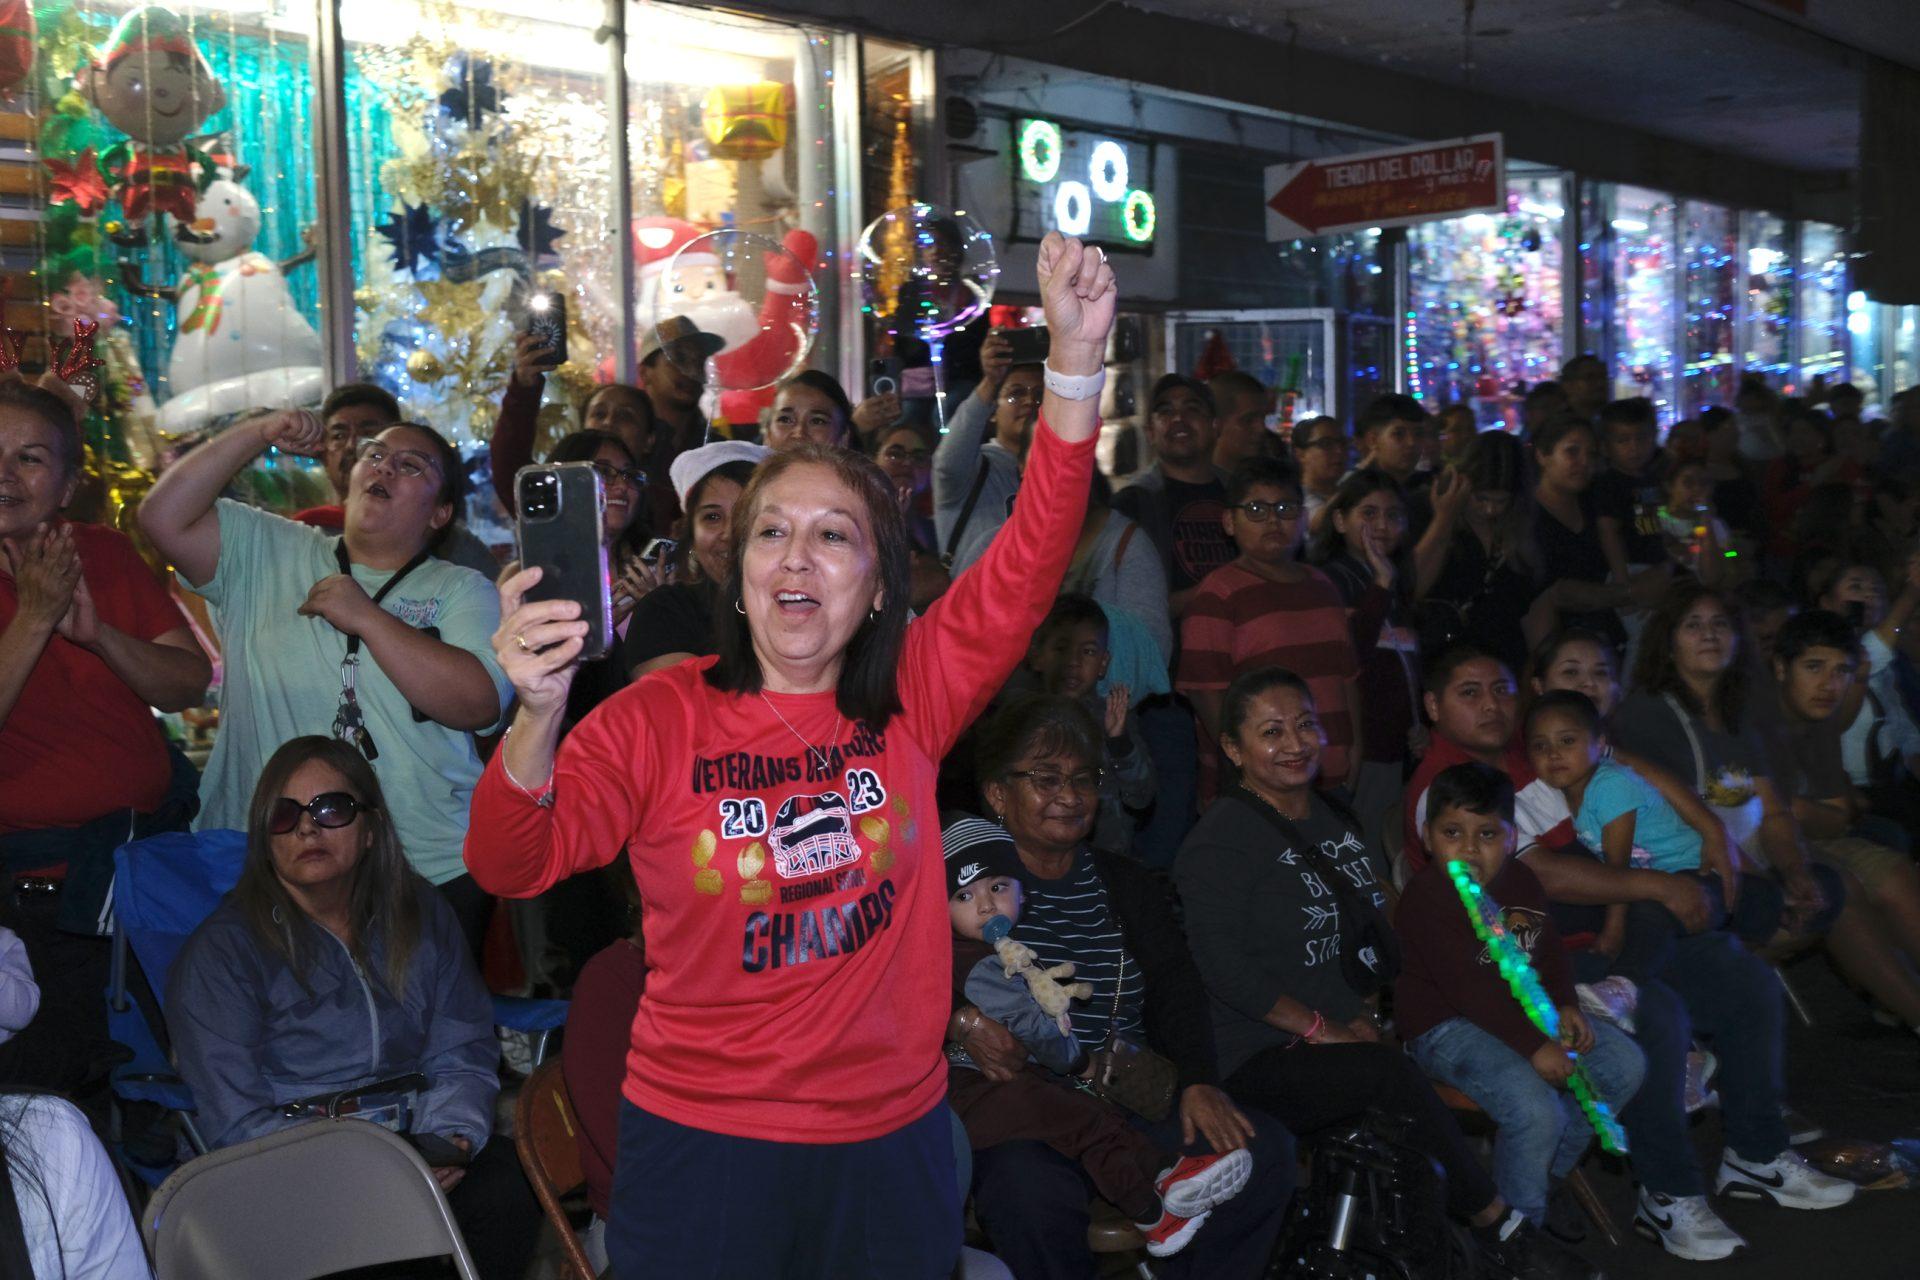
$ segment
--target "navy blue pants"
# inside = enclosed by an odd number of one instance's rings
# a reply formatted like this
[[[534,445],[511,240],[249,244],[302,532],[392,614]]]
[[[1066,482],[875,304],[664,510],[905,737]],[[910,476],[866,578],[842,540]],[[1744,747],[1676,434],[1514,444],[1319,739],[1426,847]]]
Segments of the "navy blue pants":
[[[1038,1141],[1010,1141],[974,1153],[974,1208],[992,1243],[992,1251],[1021,1280],[1093,1280],[1100,1270],[1086,1243],[1092,1183],[1077,1163]],[[1283,1227],[1295,1176],[1293,1139],[1277,1120],[1258,1110],[1242,1107],[1256,1129],[1251,1180],[1239,1195],[1215,1211],[1187,1249],[1156,1264],[1156,1273],[1165,1280],[1261,1280]],[[1135,1118],[1135,1124],[1165,1151],[1200,1154],[1212,1151],[1204,1138],[1183,1149],[1177,1114],[1155,1125]]]
[[[1742,1158],[1757,1163],[1772,1159],[1786,1148],[1788,1135],[1780,1110],[1783,1087],[1784,1000],[1778,980],[1766,964],[1725,931],[1679,937],[1662,981],[1641,984],[1634,1034],[1648,1061],[1642,1086],[1619,1116],[1627,1132],[1635,1176],[1647,1189],[1678,1197],[1704,1194],[1707,1188],[1689,1135],[1684,1103],[1685,1058],[1694,1033],[1711,1042],[1721,1065],[1718,1077],[1726,1144]],[[1592,982],[1610,972],[1607,958],[1588,951],[1570,956],[1576,981]]]
[[[845,1144],[784,1143],[723,1135],[682,1126],[621,1100],[617,1160],[606,1240],[615,1280],[670,1276],[680,1280],[842,1280],[854,1276],[885,1280],[950,1280],[962,1245],[961,1199],[956,1184],[951,1112],[943,1105],[885,1137]]]

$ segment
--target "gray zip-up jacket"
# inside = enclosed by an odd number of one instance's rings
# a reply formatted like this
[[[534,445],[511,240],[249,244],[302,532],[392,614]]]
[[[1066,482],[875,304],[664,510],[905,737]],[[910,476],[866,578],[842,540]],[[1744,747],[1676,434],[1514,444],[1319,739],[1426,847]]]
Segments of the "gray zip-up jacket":
[[[1021,480],[1021,461],[996,442],[985,439],[992,423],[992,406],[969,394],[954,410],[948,421],[948,433],[939,441],[933,460],[934,519],[938,553],[945,557],[950,546],[954,547],[950,568],[955,576],[976,561],[1007,519]],[[983,467],[986,473],[979,494],[955,544],[954,532]]]
[[[467,1137],[477,1153],[491,1134],[499,1052],[488,995],[452,910],[438,891],[414,876],[421,908],[421,935],[399,994],[385,984],[383,940],[373,939],[367,972],[356,966],[343,942],[304,918],[299,925],[312,931],[311,959],[304,986],[284,960],[257,938],[231,896],[188,938],[169,976],[164,1015],[181,1075],[195,1095],[199,1128],[213,1148],[233,1145],[303,1122],[280,1114],[286,1103],[420,1071],[431,1087],[413,1098],[411,1132]]]

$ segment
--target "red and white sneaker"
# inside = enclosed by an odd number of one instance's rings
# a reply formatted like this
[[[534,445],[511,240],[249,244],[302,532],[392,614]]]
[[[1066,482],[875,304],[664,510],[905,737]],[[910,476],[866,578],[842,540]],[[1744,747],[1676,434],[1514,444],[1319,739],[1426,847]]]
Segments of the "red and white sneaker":
[[[1166,1256],[1184,1248],[1212,1210],[1241,1192],[1251,1175],[1252,1158],[1249,1150],[1242,1149],[1222,1155],[1186,1156],[1161,1173],[1154,1184],[1163,1208],[1158,1222],[1139,1224],[1147,1242],[1147,1251],[1154,1257]]]
[[[1151,1224],[1138,1224],[1144,1238],[1146,1252],[1153,1257],[1165,1257],[1177,1253],[1187,1245],[1211,1214],[1203,1213],[1191,1218],[1179,1217],[1163,1211],[1158,1222]]]

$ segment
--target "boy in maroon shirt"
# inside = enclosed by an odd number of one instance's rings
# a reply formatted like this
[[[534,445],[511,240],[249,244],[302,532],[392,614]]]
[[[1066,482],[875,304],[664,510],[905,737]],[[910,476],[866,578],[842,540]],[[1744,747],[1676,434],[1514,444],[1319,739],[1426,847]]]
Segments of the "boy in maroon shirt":
[[[1562,944],[1537,877],[1515,858],[1514,786],[1504,772],[1478,762],[1452,766],[1436,776],[1428,792],[1424,835],[1433,859],[1405,888],[1396,919],[1405,957],[1395,1005],[1399,1031],[1427,1075],[1468,1093],[1498,1125],[1494,1151],[1494,1181],[1506,1201],[1535,1223],[1544,1223],[1550,1180],[1567,1177],[1585,1153],[1593,1133],[1566,1085],[1578,1060],[1597,1094],[1617,1111],[1634,1095],[1645,1072],[1645,1057],[1629,1037],[1608,1022],[1590,1022],[1582,1014]],[[1534,1026],[1476,933],[1447,868],[1459,860],[1494,905],[1509,934],[1527,954],[1559,1014],[1561,1039],[1550,1039]]]

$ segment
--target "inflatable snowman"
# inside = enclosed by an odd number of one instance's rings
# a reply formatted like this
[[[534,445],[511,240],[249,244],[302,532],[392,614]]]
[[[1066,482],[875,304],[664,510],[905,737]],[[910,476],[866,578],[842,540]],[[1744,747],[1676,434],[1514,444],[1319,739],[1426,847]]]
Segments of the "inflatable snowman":
[[[282,270],[310,259],[310,252],[280,265],[250,248],[261,226],[258,202],[236,179],[246,176],[244,166],[216,177],[197,198],[194,219],[177,232],[177,246],[192,264],[175,291],[140,290],[150,295],[174,294],[178,324],[168,369],[170,397],[160,408],[159,425],[170,434],[194,431],[221,417],[252,409],[312,405],[322,400],[325,383],[320,338],[294,305]]]

